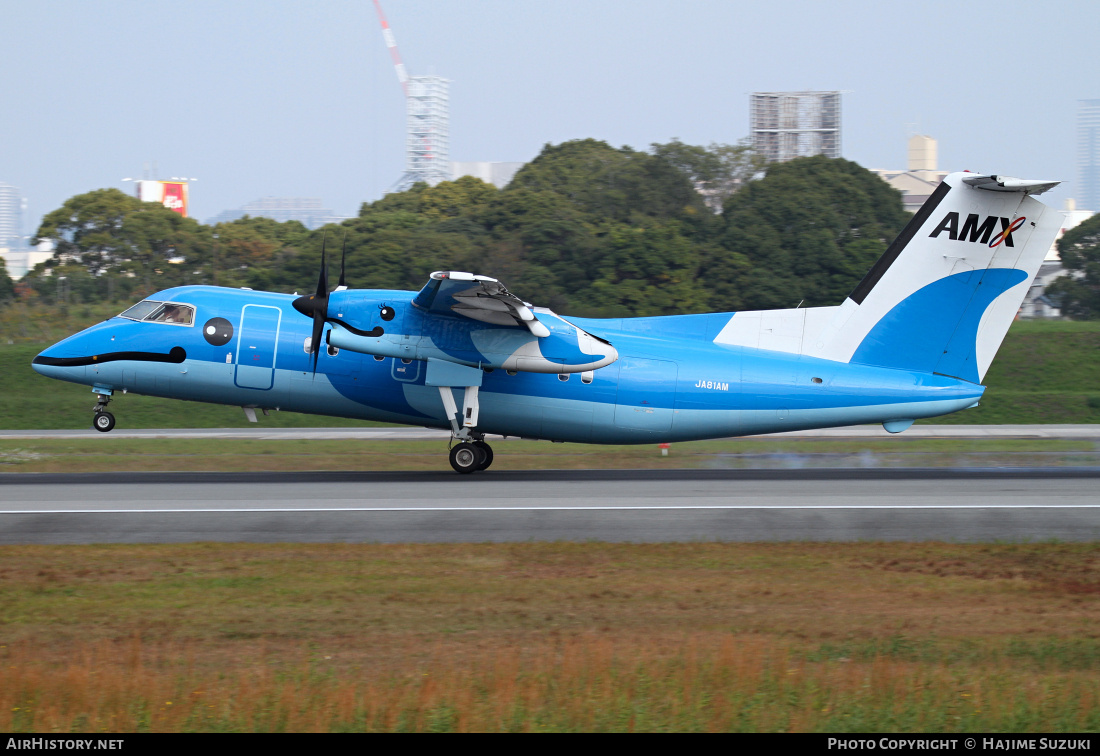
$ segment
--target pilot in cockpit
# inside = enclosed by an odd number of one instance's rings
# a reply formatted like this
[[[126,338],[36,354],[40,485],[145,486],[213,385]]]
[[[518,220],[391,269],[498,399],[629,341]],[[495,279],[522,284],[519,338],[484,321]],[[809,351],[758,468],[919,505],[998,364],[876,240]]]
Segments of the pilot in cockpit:
[[[162,311],[154,317],[155,322],[186,324],[190,324],[191,320],[191,312],[190,308],[177,306],[172,304],[165,304]]]

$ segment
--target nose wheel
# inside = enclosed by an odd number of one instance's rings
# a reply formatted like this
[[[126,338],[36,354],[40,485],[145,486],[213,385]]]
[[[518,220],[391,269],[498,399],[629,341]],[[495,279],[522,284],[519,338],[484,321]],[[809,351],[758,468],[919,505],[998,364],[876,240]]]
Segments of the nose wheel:
[[[451,448],[449,457],[452,468],[460,474],[467,474],[486,469],[490,466],[493,460],[493,453],[491,447],[482,440],[471,442],[462,442]]]
[[[98,399],[94,408],[93,423],[93,427],[100,432],[109,432],[114,428],[116,423],[115,418],[106,408],[111,398],[111,394],[105,389],[96,387]]]
[[[109,432],[114,428],[116,423],[115,418],[112,413],[104,410],[95,413],[93,419],[93,426],[97,431],[104,432]]]

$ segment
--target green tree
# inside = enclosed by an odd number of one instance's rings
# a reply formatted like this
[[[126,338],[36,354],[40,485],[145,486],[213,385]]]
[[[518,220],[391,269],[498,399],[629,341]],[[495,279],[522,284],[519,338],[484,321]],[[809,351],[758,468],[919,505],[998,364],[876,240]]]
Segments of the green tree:
[[[720,211],[726,200],[766,167],[765,159],[753,150],[747,139],[735,145],[714,143],[705,148],[701,146],[687,145],[676,138],[665,144],[654,143],[650,147],[655,156],[668,162],[686,176],[704,197],[707,204],[712,210]]]
[[[471,176],[465,176],[453,181],[440,183],[421,192],[419,212],[429,220],[434,221],[477,213],[478,208],[487,204],[498,194],[499,190],[493,185]]]
[[[1055,280],[1046,288],[1046,295],[1060,307],[1062,314],[1070,318],[1083,320],[1100,319],[1100,215],[1096,215],[1066,232],[1057,244],[1062,263],[1068,274]]]
[[[898,195],[877,177],[849,161],[808,158],[769,167],[766,177],[754,181],[760,162],[746,144],[693,146],[674,139],[644,152],[589,139],[547,146],[503,191],[470,176],[432,186],[423,183],[361,206],[358,217],[311,232],[299,223],[248,217],[210,227],[114,190],[99,190],[74,197],[44,219],[38,235],[57,244],[55,259],[20,283],[21,291],[43,302],[71,303],[134,298],[181,283],[210,283],[289,292],[313,290],[324,245],[333,283],[339,274],[341,248],[347,243],[347,285],[359,288],[419,289],[434,270],[468,270],[497,277],[521,297],[567,314],[598,316],[654,315],[729,309],[774,308],[840,302],[907,220]],[[705,203],[726,197],[720,215]]]
[[[93,275],[130,257],[131,245],[122,229],[127,216],[140,210],[141,201],[116,189],[101,189],[72,197],[60,208],[46,215],[39,228],[33,243],[49,240],[55,244],[55,260],[66,259],[85,266]]]
[[[231,222],[217,224],[210,229],[210,248],[205,256],[208,261],[209,283],[224,286],[248,286],[259,290],[277,287],[281,278],[279,272],[299,251],[300,246],[311,234],[302,223],[295,221],[280,222],[269,218],[246,216]]]
[[[752,182],[728,199],[723,211],[724,228],[719,239],[725,253],[706,257],[700,273],[712,287],[711,305],[716,309],[771,309],[839,304],[869,269],[908,220],[897,192],[874,174],[851,161],[816,156],[770,165],[764,178]]]
[[[627,147],[616,149],[601,141],[586,139],[545,146],[540,154],[517,173],[504,192],[526,190],[554,192],[568,199],[582,212],[622,222],[631,222],[640,217],[678,217],[704,208],[702,199],[686,176],[668,161]]]
[[[71,265],[81,266],[90,275],[103,282],[104,293],[109,297],[111,286],[122,278],[132,278],[139,282],[142,296],[156,289],[184,283],[200,283],[205,276],[210,246],[208,228],[157,203],[142,202],[115,189],[101,189],[72,197],[60,208],[46,215],[37,232],[34,242],[48,240],[54,242],[55,252],[49,268]],[[41,278],[43,271],[35,271],[30,278]],[[40,289],[40,283],[31,282],[36,289]]]
[[[0,258],[0,303],[11,301],[15,295],[14,282],[7,273],[6,264],[4,260]]]

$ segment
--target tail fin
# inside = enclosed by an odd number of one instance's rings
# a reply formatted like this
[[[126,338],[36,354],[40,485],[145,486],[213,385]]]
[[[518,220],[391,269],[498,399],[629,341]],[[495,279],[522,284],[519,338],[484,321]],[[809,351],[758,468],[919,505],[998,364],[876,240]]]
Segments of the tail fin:
[[[1030,181],[966,173],[950,173],[842,305],[832,309],[810,345],[804,339],[802,353],[840,361],[937,373],[980,383],[1061,225],[1063,215],[1031,197],[1055,186],[1060,182]]]

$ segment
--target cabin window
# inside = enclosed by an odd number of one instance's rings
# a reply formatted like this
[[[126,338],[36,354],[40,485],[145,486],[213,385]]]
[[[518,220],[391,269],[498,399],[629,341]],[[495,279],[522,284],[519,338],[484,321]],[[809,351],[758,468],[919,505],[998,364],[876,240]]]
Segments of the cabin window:
[[[587,384],[591,384],[593,381],[593,371],[585,371],[581,373],[581,379],[582,383]]]
[[[817,384],[821,384],[822,382],[822,378],[818,377],[812,377],[811,379],[812,383]]]
[[[569,374],[558,374],[558,378],[560,381],[565,382],[569,380]]]
[[[380,355],[373,355],[375,361],[382,361],[384,360],[384,356]]]

